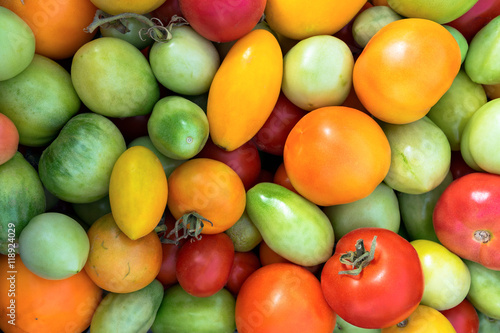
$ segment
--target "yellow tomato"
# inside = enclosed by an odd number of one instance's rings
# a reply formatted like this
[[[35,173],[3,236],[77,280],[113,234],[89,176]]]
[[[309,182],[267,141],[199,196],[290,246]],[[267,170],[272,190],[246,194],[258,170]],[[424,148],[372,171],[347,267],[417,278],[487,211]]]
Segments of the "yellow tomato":
[[[404,321],[388,328],[381,329],[381,333],[456,333],[455,329],[446,317],[439,311],[431,307],[423,305],[419,305],[413,313]]]
[[[255,29],[237,41],[229,51],[215,75],[209,91],[207,108],[210,136],[215,144],[228,151],[234,150],[250,140],[263,125],[271,113],[277,101],[280,92],[283,73],[283,58],[279,43],[272,33],[263,29]]]
[[[367,1],[365,0],[317,0],[306,2],[298,0],[267,0],[265,12],[266,20],[273,31],[275,31],[289,38],[298,40],[317,35],[331,35],[342,29],[360,10]]]
[[[112,171],[110,182],[109,196],[112,214],[118,226],[130,239],[135,240],[149,234],[157,225],[161,218],[166,207],[168,195],[168,190],[167,179],[161,163],[155,154],[147,148],[142,146],[135,146],[126,150],[119,158],[115,164]]]
[[[166,0],[90,0],[94,5],[105,12],[112,15],[116,15],[122,13],[129,12],[127,13],[145,14],[150,12],[156,9],[162,5]]]

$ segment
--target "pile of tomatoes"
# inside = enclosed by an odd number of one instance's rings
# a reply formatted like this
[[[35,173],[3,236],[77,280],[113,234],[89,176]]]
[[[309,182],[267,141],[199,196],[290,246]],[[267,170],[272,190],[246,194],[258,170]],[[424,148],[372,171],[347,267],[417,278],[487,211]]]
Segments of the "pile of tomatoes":
[[[500,0],[315,0],[306,4],[297,0],[146,0],[140,1],[70,0],[64,1],[0,0],[0,329],[4,332],[176,332],[256,333],[261,332],[498,332],[500,328],[500,177]]]

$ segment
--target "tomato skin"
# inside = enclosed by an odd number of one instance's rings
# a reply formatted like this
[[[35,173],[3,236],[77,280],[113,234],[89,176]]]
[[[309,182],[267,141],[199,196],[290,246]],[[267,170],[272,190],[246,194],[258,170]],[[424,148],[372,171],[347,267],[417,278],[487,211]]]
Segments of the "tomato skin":
[[[459,30],[469,43],[478,31],[494,18],[500,14],[500,0],[478,0],[467,12],[458,18],[446,24]]]
[[[436,234],[440,242],[451,251],[462,258],[479,263],[490,269],[500,270],[500,242],[496,236],[500,233],[500,227],[497,222],[500,215],[500,175],[474,172],[463,176],[455,180],[446,188],[436,204],[433,214],[433,223]],[[476,232],[482,231],[486,232],[483,236],[489,236],[490,240],[482,239]]]
[[[278,167],[274,174],[273,181],[273,183],[283,186],[292,191],[298,194],[298,193],[293,187],[286,171],[284,163],[281,163]]]
[[[468,165],[463,158],[460,150],[456,150],[458,151],[452,151],[451,154],[451,161],[450,170],[454,179],[460,178],[461,177],[467,174],[476,172],[476,170],[475,170]]]
[[[19,143],[19,134],[16,127],[9,117],[1,113],[0,114],[0,165],[10,160],[16,153],[18,149]]]
[[[315,276],[304,268],[290,263],[276,263],[262,267],[249,276],[241,288],[237,298],[235,314],[237,330],[241,333],[285,332],[294,333],[311,332],[320,333],[330,333],[334,331],[336,316],[323,297],[320,284]]]
[[[55,1],[48,2],[44,1],[26,1],[24,4],[22,1],[0,0],[0,6],[5,7],[11,10],[24,20],[30,27],[34,33],[36,42],[35,53],[56,60],[68,58],[72,56],[82,45],[93,39],[97,31],[91,33],[87,33],[83,31],[93,20],[97,7],[89,0],[77,0]]]
[[[381,330],[382,333],[457,333],[452,325],[443,314],[442,314],[437,310],[431,307],[423,305],[419,305],[403,323],[386,328]]]
[[[228,280],[225,287],[234,295],[237,295],[242,285],[249,276],[261,266],[259,258],[254,252],[235,252],[232,266]]]
[[[465,298],[461,303],[451,309],[440,311],[451,323],[455,329],[457,333],[477,333],[479,330],[479,317],[473,305]]]
[[[213,295],[222,289],[228,281],[234,258],[234,246],[229,236],[224,233],[217,233],[219,234],[204,235],[199,239],[192,239],[188,241],[179,249],[176,264],[176,273],[178,281],[182,288],[191,295],[198,297],[208,297]]]
[[[348,233],[338,241],[334,255],[324,265],[321,276],[321,284],[326,300],[335,312],[345,320],[353,325],[363,328],[385,328],[396,324],[408,317],[418,306],[424,292],[424,277],[417,252],[408,241],[392,231],[381,228],[359,228]],[[358,239],[363,239],[367,250],[371,249],[373,237],[377,235],[374,259],[362,271],[358,276],[352,276],[338,273],[349,269],[353,266],[342,264],[339,259],[342,254],[355,250],[355,245]]]
[[[109,0],[89,0],[100,9],[109,14],[114,15],[130,12],[140,14],[145,14],[150,12],[156,9],[162,5],[166,0],[147,0],[137,1]]]

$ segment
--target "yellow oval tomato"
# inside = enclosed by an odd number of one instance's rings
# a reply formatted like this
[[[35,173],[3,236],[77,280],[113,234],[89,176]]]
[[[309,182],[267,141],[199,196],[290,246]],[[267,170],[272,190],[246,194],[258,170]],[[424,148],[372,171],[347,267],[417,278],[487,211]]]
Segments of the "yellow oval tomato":
[[[160,7],[166,0],[90,0],[94,5],[103,11],[109,14],[114,15],[129,12],[127,13],[145,14],[150,12]]]
[[[381,333],[456,333],[455,329],[446,317],[439,311],[431,307],[423,305],[419,305],[413,313],[404,321],[388,328],[381,329]]]
[[[129,148],[119,157],[114,166],[111,174],[109,190],[109,197],[112,213],[117,225],[130,239],[135,240],[144,236],[154,230],[161,218],[166,207],[168,195],[168,188],[167,179],[162,165],[157,156],[149,149],[143,146],[135,146]]]
[[[306,2],[298,0],[267,0],[265,12],[266,19],[271,29],[291,39],[300,40],[317,35],[331,35],[342,29],[360,10],[367,1],[365,0],[317,0]]]
[[[409,18],[391,22],[378,31],[371,39],[363,50],[355,63],[353,73],[353,83],[356,94],[361,102],[373,116],[385,122],[396,124],[401,124],[415,121],[426,115],[429,110],[444,94],[448,90],[459,71],[461,64],[461,54],[458,44],[452,35],[441,24],[425,19]]]
[[[279,96],[283,72],[283,58],[280,46],[273,34],[263,29],[255,29],[237,41],[229,51],[216,73],[209,90],[207,109],[210,135],[213,142],[220,147],[228,151],[234,150],[250,140],[263,125],[273,110]]]

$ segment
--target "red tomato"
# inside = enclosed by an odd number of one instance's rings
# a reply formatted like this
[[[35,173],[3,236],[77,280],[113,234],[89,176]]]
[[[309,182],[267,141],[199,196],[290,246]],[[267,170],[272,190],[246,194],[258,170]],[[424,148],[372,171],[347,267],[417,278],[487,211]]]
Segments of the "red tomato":
[[[0,165],[6,162],[12,158],[18,150],[19,144],[19,134],[16,127],[12,121],[4,114],[0,113]]]
[[[234,247],[232,241],[227,234],[223,233],[202,235],[200,239],[193,238],[188,241],[179,249],[177,258],[176,269],[177,278],[179,283],[185,291],[194,296],[199,297],[207,297],[213,295],[224,287],[228,280],[234,258]]]
[[[204,37],[215,42],[229,42],[240,38],[252,30],[262,17],[266,4],[266,0],[179,0],[179,5],[182,13],[194,30]]]
[[[282,156],[286,139],[291,130],[294,126],[307,112],[294,104],[281,92],[274,108],[269,117],[253,139],[259,150],[275,155]]]
[[[436,234],[440,242],[447,248],[462,258],[479,263],[492,270],[500,270],[500,238],[496,237],[500,234],[500,189],[500,175],[474,172],[463,176],[453,181],[444,191],[436,203],[433,214],[433,223]]]
[[[273,182],[282,186],[283,186],[296,193],[298,193],[295,189],[291,183],[290,179],[287,174],[284,163],[281,163],[278,167],[275,173],[273,178]]]
[[[209,158],[223,162],[236,172],[241,179],[246,190],[255,185],[256,181],[261,169],[261,162],[258,150],[253,142],[249,141],[233,151],[227,151],[215,145],[209,137],[202,150],[198,153],[196,157]]]
[[[417,252],[409,242],[397,234],[387,229],[381,228],[360,228],[347,233],[338,241],[334,255],[324,265],[321,276],[321,284],[326,300],[335,312],[346,321],[355,326],[363,328],[384,328],[392,326],[407,318],[417,307],[423,295],[424,285],[423,273]],[[358,268],[346,263],[352,262],[364,252],[364,247],[360,245],[358,240],[363,240],[367,251],[374,251],[374,258],[370,261],[370,256],[365,260],[359,261],[365,266],[358,275],[342,274],[338,273]],[[344,263],[339,260],[347,253],[355,255]],[[373,241],[376,235],[376,247]]]
[[[150,13],[153,17],[159,18],[165,26],[168,25],[172,17],[172,16],[176,15],[182,17],[182,13],[180,9],[179,2],[178,0],[166,0],[160,7],[154,10]]]
[[[233,295],[237,295],[242,285],[249,276],[256,270],[261,267],[260,261],[257,255],[253,252],[235,252],[233,263],[228,280],[226,284],[226,289],[228,289]]]
[[[307,332],[322,333],[332,333],[335,327],[336,318],[335,314],[325,301],[318,279],[309,271],[297,265],[289,263],[277,263],[262,267],[249,276],[241,288],[236,300],[235,317],[238,333],[253,333],[276,332],[299,333]]]
[[[450,309],[440,311],[450,322],[455,329],[457,333],[477,333],[479,330],[479,317],[473,305],[465,298],[460,304]]]
[[[473,7],[460,17],[446,24],[453,27],[460,31],[469,43],[478,31],[494,18],[500,15],[500,0],[478,0]]]

